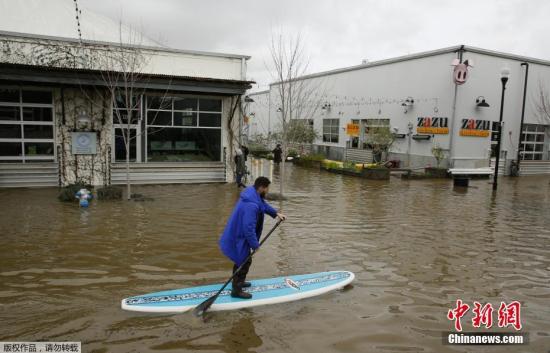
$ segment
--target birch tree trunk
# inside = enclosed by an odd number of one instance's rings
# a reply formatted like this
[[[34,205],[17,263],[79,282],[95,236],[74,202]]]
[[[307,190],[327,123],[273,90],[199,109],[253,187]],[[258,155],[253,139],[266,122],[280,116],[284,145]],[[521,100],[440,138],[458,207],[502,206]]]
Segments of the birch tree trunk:
[[[127,200],[131,200],[131,192],[130,175],[129,177],[130,169],[130,146],[129,141],[125,144],[126,150],[126,182],[127,196]]]

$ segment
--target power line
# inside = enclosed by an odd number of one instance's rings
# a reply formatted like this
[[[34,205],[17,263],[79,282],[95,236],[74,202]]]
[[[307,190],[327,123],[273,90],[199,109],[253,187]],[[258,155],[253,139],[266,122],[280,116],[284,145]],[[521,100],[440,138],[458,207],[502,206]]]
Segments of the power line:
[[[80,24],[81,11],[78,6],[78,2],[77,0],[73,0],[74,2],[76,15],[77,27],[79,43],[82,45],[82,44],[81,25]]]

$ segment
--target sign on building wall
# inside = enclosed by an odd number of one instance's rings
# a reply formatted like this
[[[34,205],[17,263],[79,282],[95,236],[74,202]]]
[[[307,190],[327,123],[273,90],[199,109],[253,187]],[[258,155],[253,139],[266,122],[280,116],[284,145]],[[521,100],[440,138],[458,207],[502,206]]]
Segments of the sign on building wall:
[[[479,120],[468,118],[462,119],[461,129],[460,132],[460,136],[486,137],[490,136],[491,121],[485,120]]]
[[[424,134],[449,134],[448,121],[448,117],[417,117],[417,133]]]
[[[360,128],[358,124],[347,123],[346,131],[347,135],[355,137],[358,137]]]
[[[72,132],[72,154],[97,154],[97,136],[95,132]]]

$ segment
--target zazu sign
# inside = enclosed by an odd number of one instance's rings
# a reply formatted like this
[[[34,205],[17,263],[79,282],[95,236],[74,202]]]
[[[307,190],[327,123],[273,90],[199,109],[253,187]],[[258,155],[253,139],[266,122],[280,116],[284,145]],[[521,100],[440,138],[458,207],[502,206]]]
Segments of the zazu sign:
[[[491,121],[486,120],[466,119],[462,119],[462,123],[460,133],[461,136],[488,137],[490,135]]]
[[[359,125],[357,124],[353,124],[349,123],[348,125],[347,123],[346,131],[347,135],[357,137],[359,136]]]
[[[448,125],[448,117],[418,117],[417,124],[417,133],[426,134],[448,134],[449,130]]]

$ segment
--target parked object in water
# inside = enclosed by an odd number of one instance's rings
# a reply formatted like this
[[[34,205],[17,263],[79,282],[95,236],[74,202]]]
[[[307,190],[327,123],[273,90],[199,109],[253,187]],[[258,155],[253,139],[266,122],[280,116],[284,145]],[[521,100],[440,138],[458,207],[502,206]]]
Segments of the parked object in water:
[[[75,196],[79,201],[80,208],[81,207],[88,207],[89,203],[89,199],[90,201],[93,197],[93,196],[90,191],[84,188],[82,189],[80,189],[75,195]]]
[[[230,297],[231,288],[222,291],[210,308],[211,311],[231,310],[293,301],[316,296],[345,287],[353,281],[355,276],[351,271],[331,271],[325,272],[255,280],[250,281],[251,286],[243,290],[254,295],[252,299],[242,299]],[[123,299],[121,303],[122,309],[132,311],[173,313],[184,312],[194,308],[206,299],[214,295],[220,289],[221,284],[179,289],[159,292]]]
[[[448,170],[452,177],[454,186],[465,187],[469,187],[469,180],[473,177],[488,177],[494,173],[494,169],[489,167],[485,168],[452,168]]]

